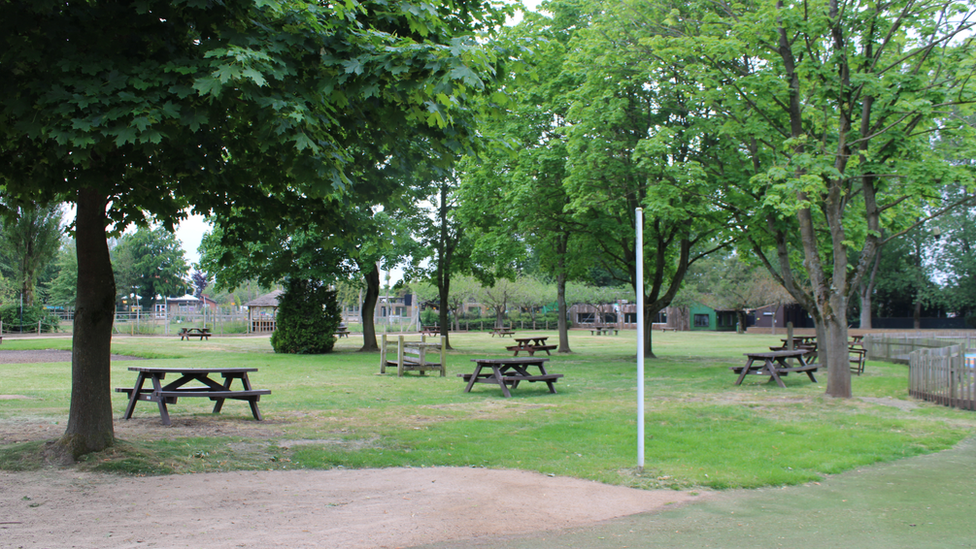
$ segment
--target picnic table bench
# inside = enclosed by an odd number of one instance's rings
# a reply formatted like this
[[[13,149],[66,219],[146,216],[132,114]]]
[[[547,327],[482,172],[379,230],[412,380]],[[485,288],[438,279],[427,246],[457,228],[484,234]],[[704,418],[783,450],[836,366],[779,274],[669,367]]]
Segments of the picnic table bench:
[[[782,388],[786,388],[781,378],[792,372],[805,372],[812,382],[817,382],[814,372],[818,369],[818,365],[805,362],[804,357],[810,352],[804,348],[796,350],[784,350],[754,353],[744,353],[748,360],[746,366],[733,366],[729,369],[740,375],[735,384],[740,386],[746,375],[767,375]],[[786,361],[794,358],[798,364],[794,366]]]
[[[590,330],[592,335],[609,335],[612,330],[614,335],[618,335],[619,331],[618,329],[610,327],[595,326]]]
[[[200,340],[206,339],[209,340],[209,338],[212,334],[208,328],[198,328],[192,327],[190,328],[181,328],[179,333],[181,341],[185,339],[188,340],[192,337],[199,337]]]
[[[496,334],[500,337],[507,335],[514,336],[515,331],[508,327],[503,327],[501,328],[493,328],[491,331],[491,335],[493,338]]]
[[[477,364],[472,374],[458,374],[467,384],[463,392],[470,392],[475,383],[487,383],[500,386],[504,397],[511,397],[510,389],[517,388],[521,382],[546,382],[550,393],[557,393],[553,385],[564,374],[551,374],[546,371],[545,364],[549,359],[545,358],[510,358],[506,359],[471,359]],[[539,374],[533,374],[528,371],[529,367],[539,368]]]
[[[349,338],[349,332],[347,327],[342,325],[340,325],[333,334],[338,338],[345,337]]]
[[[262,420],[258,405],[261,396],[271,394],[271,390],[254,390],[248,378],[248,373],[257,371],[257,368],[180,368],[128,367],[129,371],[138,372],[135,385],[131,387],[115,388],[116,392],[126,393],[130,399],[122,419],[131,419],[137,401],[156,402],[164,425],[171,425],[167,404],[176,404],[179,398],[190,397],[208,398],[216,402],[212,413],[220,413],[225,399],[244,400],[248,402],[253,416],[256,420]],[[163,386],[163,381],[168,374],[179,375],[177,379]],[[234,379],[240,380],[243,389],[232,389],[231,386]],[[144,387],[146,380],[150,381],[151,387]],[[222,378],[222,383],[213,377],[218,375]],[[200,385],[188,385],[194,382]]]
[[[517,357],[519,352],[523,351],[527,352],[529,356],[534,356],[534,352],[539,351],[545,351],[547,355],[551,355],[551,350],[555,350],[558,346],[554,345],[546,345],[547,337],[537,337],[513,338],[517,345],[505,347],[509,351],[515,351],[513,356]]]
[[[441,331],[440,327],[435,325],[428,326],[422,326],[421,333],[424,335],[440,335]]]

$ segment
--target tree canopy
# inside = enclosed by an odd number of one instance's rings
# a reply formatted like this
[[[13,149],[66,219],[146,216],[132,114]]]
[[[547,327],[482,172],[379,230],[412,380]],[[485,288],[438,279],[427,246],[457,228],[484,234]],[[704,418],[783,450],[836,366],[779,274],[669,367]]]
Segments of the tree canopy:
[[[381,143],[407,123],[436,126],[461,141],[468,134],[466,102],[499,72],[494,50],[476,42],[473,31],[500,23],[506,12],[489,1],[445,0],[428,4],[428,9],[371,0],[324,4],[294,0],[142,0],[135,2],[104,0],[2,0],[0,9],[0,178],[7,210],[27,202],[74,201],[77,207],[76,230],[79,276],[75,319],[71,411],[61,446],[69,457],[104,448],[114,441],[110,401],[109,358],[115,288],[105,236],[107,229],[120,231],[131,222],[146,224],[153,217],[169,227],[189,210],[228,216],[243,205],[262,204],[262,215],[251,222],[276,226],[286,215],[289,196],[334,197],[355,188],[345,170],[356,148]]]

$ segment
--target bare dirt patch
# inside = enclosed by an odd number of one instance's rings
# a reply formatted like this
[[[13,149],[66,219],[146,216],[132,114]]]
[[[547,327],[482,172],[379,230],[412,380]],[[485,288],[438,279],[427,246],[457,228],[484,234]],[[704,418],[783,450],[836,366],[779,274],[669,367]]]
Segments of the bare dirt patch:
[[[687,492],[638,490],[571,478],[555,477],[522,471],[465,468],[379,469],[375,470],[275,471],[215,473],[139,478],[127,478],[65,470],[24,473],[0,472],[0,517],[0,534],[9,547],[206,547],[214,549],[238,547],[332,547],[353,548],[406,547],[419,544],[578,527],[627,515],[655,511],[703,498]]]

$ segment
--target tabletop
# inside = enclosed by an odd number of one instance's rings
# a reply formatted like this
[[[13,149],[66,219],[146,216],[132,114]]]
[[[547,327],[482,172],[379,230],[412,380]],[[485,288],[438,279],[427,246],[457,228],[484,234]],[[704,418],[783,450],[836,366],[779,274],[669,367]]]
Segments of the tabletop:
[[[184,368],[174,367],[129,367],[128,370],[130,371],[153,374],[154,373],[163,374],[170,373],[191,374],[195,373],[199,374],[214,373],[236,373],[257,372],[258,368],[244,368],[240,367],[224,368],[208,368],[188,367]]]

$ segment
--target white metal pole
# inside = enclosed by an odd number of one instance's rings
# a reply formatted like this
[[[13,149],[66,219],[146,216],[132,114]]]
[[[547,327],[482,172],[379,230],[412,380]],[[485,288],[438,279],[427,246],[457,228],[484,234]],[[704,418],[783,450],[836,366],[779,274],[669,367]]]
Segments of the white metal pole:
[[[643,208],[636,208],[636,261],[637,299],[637,371],[638,383],[637,388],[638,410],[637,426],[638,446],[638,468],[642,473],[644,466],[645,448],[644,415],[644,302],[643,279]]]

